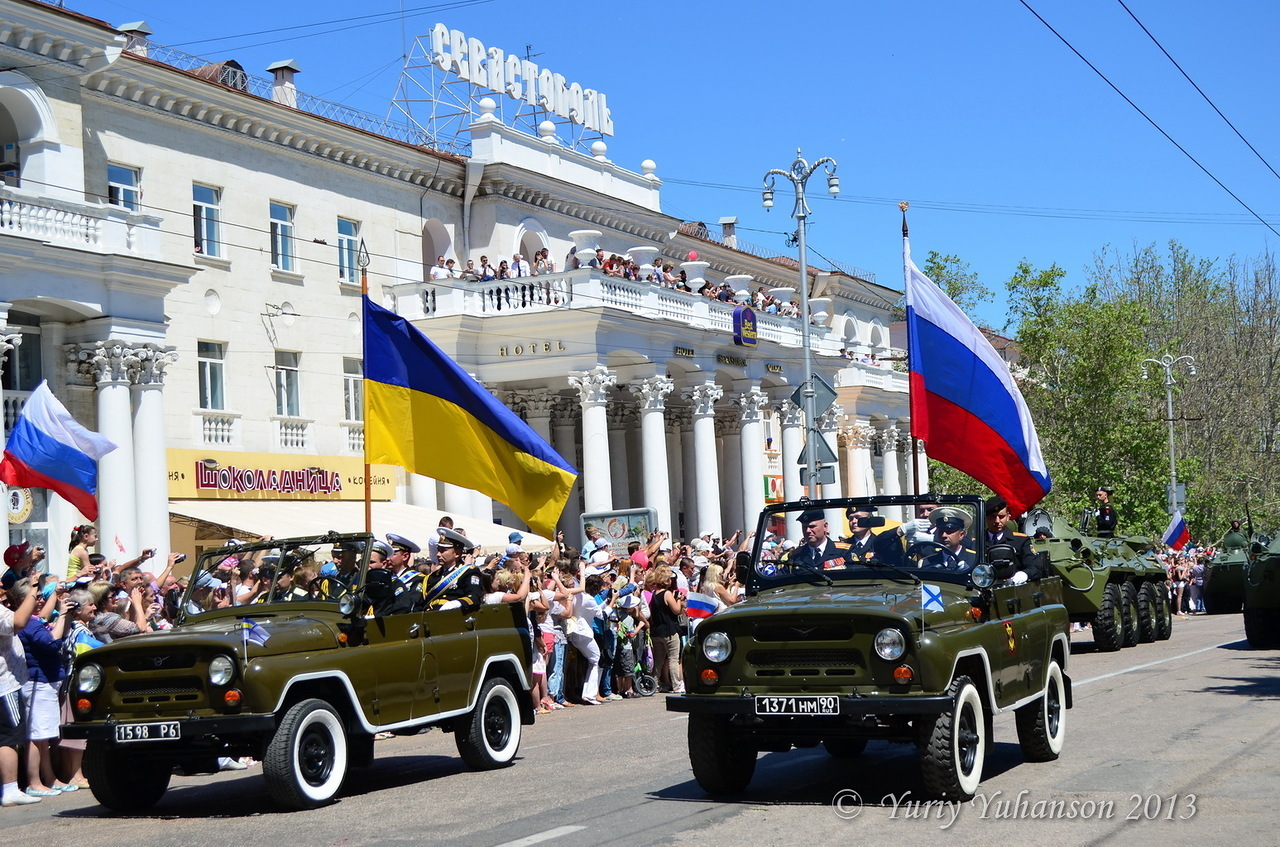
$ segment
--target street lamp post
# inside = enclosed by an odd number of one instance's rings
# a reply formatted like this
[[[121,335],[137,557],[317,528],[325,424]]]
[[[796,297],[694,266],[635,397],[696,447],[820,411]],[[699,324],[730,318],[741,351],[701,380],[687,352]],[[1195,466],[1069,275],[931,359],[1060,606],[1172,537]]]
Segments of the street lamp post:
[[[802,387],[807,451],[806,486],[810,496],[815,496],[818,484],[818,466],[816,445],[820,436],[816,429],[815,390],[813,385],[810,340],[809,286],[807,268],[807,247],[806,236],[807,218],[810,212],[805,196],[807,180],[821,167],[825,167],[827,177],[828,193],[834,196],[839,193],[839,179],[835,174],[837,163],[830,156],[819,159],[811,165],[802,158],[798,149],[796,158],[789,170],[771,169],[764,175],[763,206],[767,211],[773,207],[775,177],[780,176],[790,181],[795,191],[795,204],[792,215],[798,222],[797,239],[799,251],[799,275],[801,338],[804,370]]]
[[[1177,511],[1177,488],[1175,434],[1173,408],[1173,388],[1175,384],[1174,371],[1178,364],[1185,362],[1188,375],[1195,376],[1196,370],[1193,357],[1189,355],[1175,357],[1167,353],[1159,359],[1145,359],[1142,363],[1143,367],[1142,374],[1143,379],[1149,378],[1147,365],[1153,365],[1163,369],[1165,376],[1166,407],[1169,437],[1170,481],[1168,496],[1168,511],[1171,516]]]

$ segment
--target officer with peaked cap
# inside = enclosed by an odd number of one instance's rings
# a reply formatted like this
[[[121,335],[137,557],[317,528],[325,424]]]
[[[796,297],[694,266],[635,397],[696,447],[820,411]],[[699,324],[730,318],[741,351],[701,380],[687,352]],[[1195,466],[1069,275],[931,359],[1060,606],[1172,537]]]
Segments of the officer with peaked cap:
[[[976,564],[976,553],[967,534],[972,520],[967,511],[949,507],[934,509],[930,516],[930,521],[934,528],[936,544],[944,548],[947,552],[937,551],[921,562],[921,567],[933,567],[962,569]]]
[[[821,509],[810,509],[801,513],[797,518],[804,535],[804,543],[799,546],[789,555],[788,559],[791,563],[816,569],[833,569],[847,567],[850,562],[850,544],[828,537],[829,529],[825,514]]]
[[[420,594],[395,578],[391,569],[392,545],[380,540],[376,540],[372,543],[366,580],[366,595],[371,604],[370,612],[380,616],[384,616],[411,612]]]
[[[1098,538],[1110,538],[1114,536],[1118,520],[1116,511],[1111,501],[1111,495],[1115,492],[1111,486],[1100,486],[1095,493],[1098,502],[1094,511],[1096,532]]]
[[[422,550],[416,543],[398,534],[388,533],[386,539],[392,549],[392,553],[388,558],[388,568],[399,581],[406,586],[415,589],[420,588],[422,576],[413,565],[415,555]]]
[[[331,552],[334,568],[332,572],[322,568],[322,578],[318,587],[318,597],[337,598],[345,591],[353,587],[359,578],[360,555],[363,550],[363,543],[350,540],[335,542]]]
[[[475,548],[475,544],[464,535],[452,529],[440,527],[437,531],[439,535],[436,547],[440,565],[436,571],[429,575],[423,587],[420,608],[444,611],[458,609],[468,613],[480,607],[483,599],[483,584],[479,570],[469,560],[469,555]]]

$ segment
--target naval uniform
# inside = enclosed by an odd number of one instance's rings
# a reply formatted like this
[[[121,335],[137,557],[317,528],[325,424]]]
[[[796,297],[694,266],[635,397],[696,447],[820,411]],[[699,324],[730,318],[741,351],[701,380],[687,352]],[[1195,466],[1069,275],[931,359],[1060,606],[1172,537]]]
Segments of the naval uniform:
[[[436,571],[428,577],[423,587],[420,601],[416,604],[418,608],[437,609],[451,601],[459,601],[462,611],[470,612],[479,608],[483,601],[483,586],[479,569],[473,564],[460,563],[446,573],[443,568]],[[449,583],[445,588],[437,590],[437,585],[445,581]]]

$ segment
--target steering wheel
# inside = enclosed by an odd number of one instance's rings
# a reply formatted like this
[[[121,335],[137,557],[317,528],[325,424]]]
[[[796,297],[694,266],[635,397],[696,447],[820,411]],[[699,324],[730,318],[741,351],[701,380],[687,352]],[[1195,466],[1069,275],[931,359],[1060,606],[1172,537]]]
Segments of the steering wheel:
[[[938,567],[949,568],[958,568],[959,560],[955,553],[941,543],[934,541],[920,541],[912,544],[906,551],[906,556],[910,559],[914,558],[917,562],[917,567],[923,567],[924,560],[938,553],[943,555],[943,563]]]
[[[307,591],[313,598],[320,599],[332,599],[328,588],[331,577],[325,576],[317,576],[308,582],[307,587]]]

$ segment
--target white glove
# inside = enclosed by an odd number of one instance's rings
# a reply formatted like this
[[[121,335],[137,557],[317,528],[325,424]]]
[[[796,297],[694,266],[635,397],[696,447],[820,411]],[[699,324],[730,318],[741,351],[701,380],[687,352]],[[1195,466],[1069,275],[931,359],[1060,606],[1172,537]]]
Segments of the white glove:
[[[920,519],[914,519],[905,523],[904,528],[909,540],[913,543],[924,540],[932,540],[932,527],[929,519]]]
[[[461,603],[457,599],[446,603],[439,607],[440,611],[461,609]],[[1025,582],[1025,575],[1023,575],[1023,579]]]
[[[1023,571],[1019,570],[1013,574],[1009,581],[1012,585],[1022,585],[1028,581],[1028,575]]]

